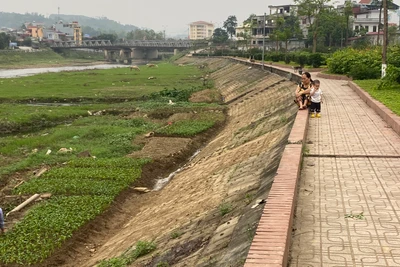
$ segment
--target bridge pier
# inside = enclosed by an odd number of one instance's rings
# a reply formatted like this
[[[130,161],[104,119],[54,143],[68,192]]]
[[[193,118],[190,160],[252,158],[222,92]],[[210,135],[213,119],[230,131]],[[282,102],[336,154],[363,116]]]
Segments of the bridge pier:
[[[158,59],[158,49],[148,49],[147,52],[147,59]]]
[[[145,50],[136,48],[133,48],[131,54],[131,58],[134,59],[142,59],[146,58],[146,54]]]
[[[110,50],[104,49],[104,56],[106,61],[112,61],[116,60],[116,51],[114,50]]]
[[[130,63],[132,58],[131,55],[131,50],[129,49],[121,49],[119,55],[119,57],[120,61],[121,61],[126,64]]]
[[[154,48],[144,48],[146,49],[140,48],[134,48],[132,49],[131,58],[134,59],[157,59],[158,57],[158,49]]]

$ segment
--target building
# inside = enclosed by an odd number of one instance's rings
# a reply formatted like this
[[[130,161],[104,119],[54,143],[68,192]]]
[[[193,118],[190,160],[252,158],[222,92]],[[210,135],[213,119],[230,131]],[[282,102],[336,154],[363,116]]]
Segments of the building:
[[[39,41],[41,41],[44,36],[44,30],[43,26],[35,26],[29,25],[26,29],[29,33],[30,37]]]
[[[203,21],[199,21],[189,24],[189,39],[192,40],[201,40],[208,39],[212,38],[212,37],[214,30],[214,25],[211,23]]]
[[[267,50],[270,49],[275,49],[277,45],[275,41],[272,40],[272,35],[276,27],[277,18],[282,17],[286,17],[297,13],[297,5],[281,5],[279,6],[269,6],[270,14],[260,15],[254,16],[251,21],[244,25],[240,25],[240,26],[236,28],[236,36],[238,40],[249,39],[249,47],[256,47],[260,48],[264,44]],[[304,47],[304,41],[295,39],[297,40],[291,40],[288,47],[289,50],[301,47]],[[303,35],[307,33],[307,28],[309,25],[308,21],[301,18],[299,20],[301,30],[303,31]]]
[[[362,29],[367,33],[377,33],[378,31],[380,11],[380,7],[372,4],[364,0],[363,0],[358,4],[353,5],[353,15],[354,19],[353,24],[353,30],[358,34]],[[388,24],[395,25],[399,25],[399,6],[393,3],[388,4]],[[381,25],[383,22],[383,11],[381,14]]]
[[[59,32],[54,29],[44,29],[43,34],[45,35],[43,36],[46,41],[54,42],[55,41],[66,41],[65,38],[65,33],[63,33]]]
[[[82,44],[82,31],[81,27],[77,21],[74,21],[70,23],[64,23],[60,21],[54,25],[54,28],[57,32],[64,33],[67,41],[74,41],[78,44]]]

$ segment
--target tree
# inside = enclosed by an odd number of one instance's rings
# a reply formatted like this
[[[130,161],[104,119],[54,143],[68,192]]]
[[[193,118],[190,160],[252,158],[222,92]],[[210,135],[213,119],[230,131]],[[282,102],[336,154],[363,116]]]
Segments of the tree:
[[[164,36],[163,32],[158,32],[157,34],[154,30],[144,29],[136,29],[130,32],[126,35],[126,39],[131,40],[164,40]]]
[[[101,31],[96,30],[93,28],[89,26],[82,26],[82,32],[85,34],[87,34],[92,37],[95,36],[102,34],[99,32]]]
[[[236,32],[237,20],[236,16],[229,16],[227,20],[223,22],[223,28],[225,28],[227,32],[230,36],[231,39],[233,35],[235,35]]]
[[[312,52],[314,53],[316,52],[318,35],[321,30],[320,25],[320,21],[321,15],[324,10],[328,8],[328,5],[331,0],[295,0],[295,2],[298,6],[298,14],[305,17],[308,21],[309,25],[308,30],[312,32],[312,37],[313,43]]]
[[[222,43],[226,42],[229,38],[228,32],[221,28],[216,28],[214,31],[213,35],[212,40],[214,43]]]
[[[298,19],[293,13],[286,17],[281,17],[281,16],[276,19],[276,27],[273,33],[272,32],[272,37],[276,42],[277,40],[277,50],[279,41],[283,41],[285,44],[285,51],[289,50],[288,49],[288,43],[290,39],[294,38],[299,39],[303,39],[303,36]]]
[[[101,34],[96,37],[93,39],[100,40],[108,40],[112,42],[112,43],[116,41],[118,38],[117,34]]]
[[[344,12],[345,19],[346,25],[345,40],[345,44],[349,43],[348,42],[349,33],[350,23],[350,18],[353,14],[353,9],[352,11],[353,5],[351,1],[345,1]]]
[[[24,39],[22,43],[24,45],[22,46],[27,46],[31,47],[32,45],[32,39],[29,37],[28,37]]]
[[[252,33],[254,26],[256,23],[253,18],[257,16],[254,14],[250,14],[248,18],[244,21],[243,22],[243,27],[244,31],[242,35],[240,36],[242,37],[245,44],[246,50],[248,50],[248,43],[251,41],[252,37]]]
[[[325,46],[329,47],[336,46],[342,46],[343,40],[343,35],[344,31],[347,31],[347,25],[346,18],[345,14],[341,14],[335,9],[327,9],[322,12],[321,16],[320,25],[321,30],[319,35],[324,38]]]
[[[8,47],[10,40],[10,36],[3,32],[1,33],[0,34],[0,49],[4,49]]]
[[[396,42],[397,31],[398,29],[396,25],[392,25],[388,27],[388,43],[390,43],[395,44]]]

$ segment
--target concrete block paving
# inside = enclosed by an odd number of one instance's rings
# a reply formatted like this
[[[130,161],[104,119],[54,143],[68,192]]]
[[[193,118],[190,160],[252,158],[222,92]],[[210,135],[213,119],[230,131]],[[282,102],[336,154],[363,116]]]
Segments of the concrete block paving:
[[[299,186],[289,266],[294,267],[314,266],[319,267],[337,267],[358,266],[363,267],[400,266],[400,137],[383,121],[379,115],[362,101],[356,93],[344,81],[319,78],[325,99],[321,109],[322,118],[310,118],[307,134],[307,142]]]

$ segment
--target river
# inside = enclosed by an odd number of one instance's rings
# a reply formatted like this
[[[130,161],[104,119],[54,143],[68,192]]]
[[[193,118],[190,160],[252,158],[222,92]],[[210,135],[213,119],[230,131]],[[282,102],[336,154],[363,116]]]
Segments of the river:
[[[128,65],[116,64],[98,64],[100,65],[80,66],[72,66],[54,67],[36,68],[16,69],[12,69],[0,70],[0,78],[11,78],[29,76],[42,73],[58,72],[67,71],[75,71],[91,69],[106,69],[128,67]]]

